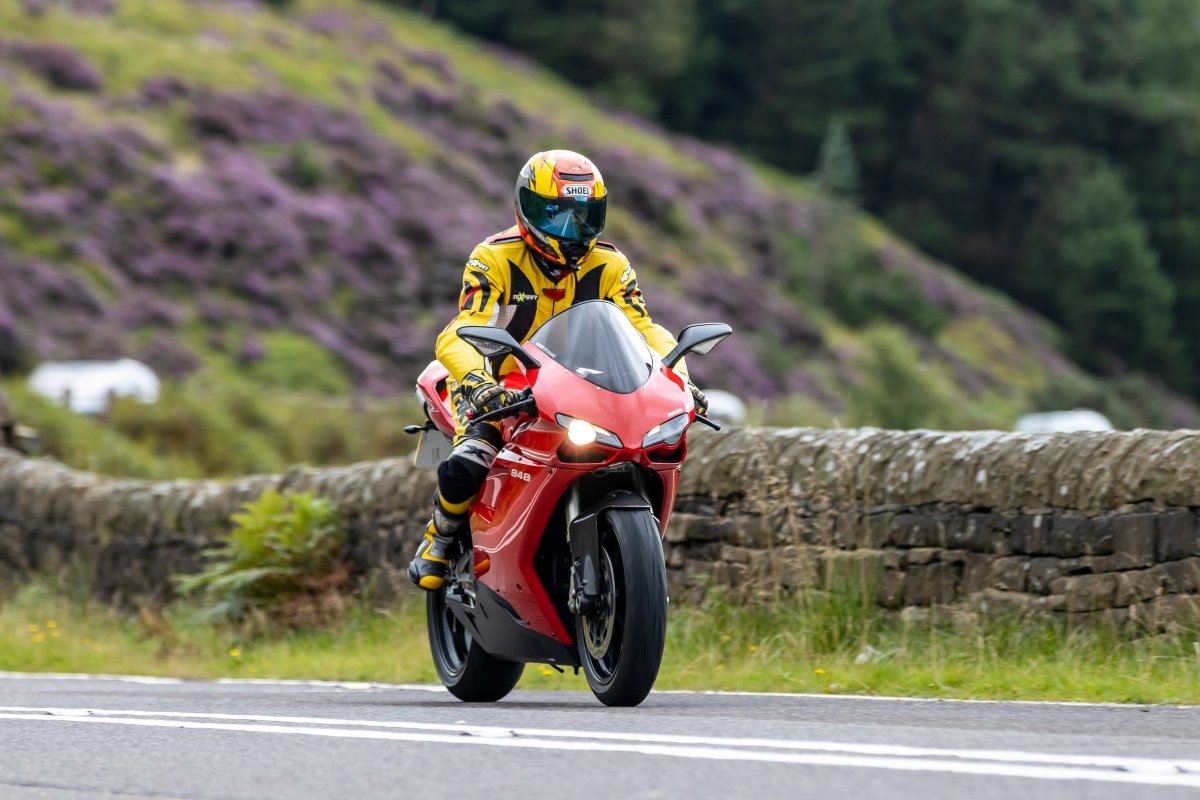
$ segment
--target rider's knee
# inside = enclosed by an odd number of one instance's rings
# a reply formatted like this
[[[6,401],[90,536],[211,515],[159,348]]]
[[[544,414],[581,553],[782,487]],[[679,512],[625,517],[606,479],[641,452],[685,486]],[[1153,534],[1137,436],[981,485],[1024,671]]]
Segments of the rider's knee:
[[[438,468],[438,479],[439,493],[445,502],[452,505],[465,502],[478,493],[497,455],[502,443],[499,432],[491,425],[473,425],[454,448],[451,454]]]

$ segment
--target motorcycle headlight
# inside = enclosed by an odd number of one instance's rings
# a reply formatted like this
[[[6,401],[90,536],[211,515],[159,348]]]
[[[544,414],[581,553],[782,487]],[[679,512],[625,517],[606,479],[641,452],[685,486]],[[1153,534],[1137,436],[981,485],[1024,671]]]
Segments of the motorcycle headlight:
[[[620,440],[615,434],[581,419],[573,418],[563,414],[556,414],[556,423],[567,429],[567,437],[573,444],[581,446],[596,443],[620,449],[623,445]]]
[[[679,442],[689,423],[689,416],[685,413],[677,416],[652,428],[645,436],[642,443],[643,449],[659,444],[675,445]]]

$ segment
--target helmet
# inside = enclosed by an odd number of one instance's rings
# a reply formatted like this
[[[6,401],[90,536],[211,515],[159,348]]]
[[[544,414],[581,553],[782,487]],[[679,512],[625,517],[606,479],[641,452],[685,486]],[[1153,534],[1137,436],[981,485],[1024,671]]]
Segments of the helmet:
[[[592,250],[605,224],[607,192],[601,175],[592,162],[580,154],[565,150],[553,150],[538,153],[531,157],[520,171],[515,188],[515,206],[518,225],[523,241],[553,269],[574,269]]]

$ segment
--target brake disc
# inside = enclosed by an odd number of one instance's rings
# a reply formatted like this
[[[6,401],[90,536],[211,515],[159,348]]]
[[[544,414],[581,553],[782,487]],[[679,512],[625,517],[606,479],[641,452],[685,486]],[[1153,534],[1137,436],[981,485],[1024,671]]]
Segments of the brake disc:
[[[593,659],[601,660],[607,655],[612,639],[615,627],[615,591],[613,566],[608,552],[602,550],[600,579],[605,587],[605,591],[601,596],[602,608],[593,614],[584,616],[584,639],[589,654]]]

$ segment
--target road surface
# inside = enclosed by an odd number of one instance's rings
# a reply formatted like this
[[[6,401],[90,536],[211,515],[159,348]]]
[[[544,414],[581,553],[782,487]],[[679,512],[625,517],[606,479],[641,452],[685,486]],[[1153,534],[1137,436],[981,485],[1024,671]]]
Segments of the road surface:
[[[896,800],[942,798],[1199,798],[1200,794],[1200,707],[1129,706],[931,701],[785,695],[655,692],[636,709],[607,709],[582,692],[515,692],[497,705],[463,705],[439,687],[294,682],[217,682],[0,674],[0,798],[58,800],[89,798],[267,798],[285,800],[466,797],[485,798],[839,798]]]

